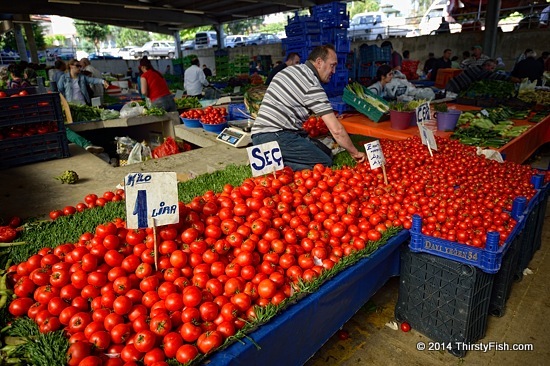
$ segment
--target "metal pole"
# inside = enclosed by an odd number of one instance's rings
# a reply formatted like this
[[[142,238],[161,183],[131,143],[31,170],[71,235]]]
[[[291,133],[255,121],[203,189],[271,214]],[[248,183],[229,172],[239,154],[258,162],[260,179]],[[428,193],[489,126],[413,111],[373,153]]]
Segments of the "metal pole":
[[[498,23],[501,4],[501,0],[489,0],[487,6],[486,18],[484,36],[484,50],[486,54],[492,58],[495,58],[497,35]]]

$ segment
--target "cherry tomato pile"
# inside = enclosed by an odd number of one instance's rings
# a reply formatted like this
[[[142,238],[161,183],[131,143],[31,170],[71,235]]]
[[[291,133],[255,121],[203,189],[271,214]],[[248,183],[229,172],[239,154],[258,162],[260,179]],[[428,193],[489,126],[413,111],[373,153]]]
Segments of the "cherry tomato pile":
[[[203,110],[199,109],[193,109],[191,110],[185,111],[180,114],[180,117],[190,119],[200,119],[203,114],[204,116],[204,114]]]
[[[313,138],[327,135],[329,132],[328,128],[321,117],[310,116],[308,120],[303,123],[303,127],[310,137],[314,137]]]
[[[117,189],[115,192],[107,191],[100,197],[95,194],[89,194],[85,196],[84,201],[79,203],[75,206],[66,206],[62,209],[54,210],[49,213],[49,216],[53,221],[62,216],[68,216],[73,214],[77,212],[83,212],[84,210],[93,208],[97,206],[102,207],[108,202],[120,201],[125,199],[125,193],[123,189]]]
[[[94,234],[84,232],[77,243],[66,243],[54,248],[44,248],[24,262],[10,268],[16,299],[10,304],[9,311],[14,316],[26,315],[37,323],[41,332],[64,329],[70,338],[69,365],[122,365],[141,361],[146,365],[163,366],[170,357],[184,363],[214,350],[256,316],[254,306],[277,305],[300,289],[295,285],[300,281],[309,282],[353,252],[364,249],[373,241],[379,240],[390,227],[411,228],[412,214],[418,214],[424,219],[423,233],[476,246],[484,246],[486,231],[499,231],[503,242],[516,223],[507,213],[515,196],[533,197],[535,191],[529,181],[535,170],[511,163],[498,164],[475,155],[475,148],[466,147],[455,141],[437,138],[438,150],[432,158],[418,137],[404,141],[382,141],[389,184],[385,184],[381,169],[371,170],[367,163],[334,171],[317,164],[313,169],[294,172],[286,168],[274,175],[246,179],[238,188],[226,184],[219,194],[209,191],[185,204],[179,203],[180,223],[158,228],[158,271],[155,267],[154,246],[155,238],[152,229],[129,230],[122,219],[97,226]],[[89,199],[91,205],[97,205],[98,196]]]
[[[25,90],[21,90],[21,91],[15,93],[10,96],[11,97],[27,96],[28,94],[29,93]],[[4,98],[8,97],[8,94],[6,92],[2,91],[0,91],[0,98]]]
[[[21,220],[18,216],[14,216],[6,223],[9,225],[1,226],[0,227],[0,243],[7,243],[11,242],[16,238],[18,234],[17,229],[21,224]]]
[[[53,121],[49,122],[45,122],[26,124],[22,125],[18,125],[7,127],[0,129],[0,140],[11,138],[27,137],[39,134],[45,134],[58,131],[57,122]]]
[[[218,124],[225,123],[226,121],[227,112],[226,108],[222,107],[217,107],[209,106],[204,109],[204,114],[200,118],[201,123],[206,124]]]

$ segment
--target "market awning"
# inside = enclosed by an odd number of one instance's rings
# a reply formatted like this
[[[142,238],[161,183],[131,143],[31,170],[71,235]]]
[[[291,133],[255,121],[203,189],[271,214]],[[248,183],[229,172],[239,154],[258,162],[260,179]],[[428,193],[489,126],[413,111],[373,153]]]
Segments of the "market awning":
[[[88,21],[167,34],[172,34],[176,31],[200,26],[213,25],[281,12],[287,12],[329,3],[332,0],[222,0],[214,1],[178,0],[174,1],[166,0],[28,0],[20,2],[3,0],[0,4],[0,13],[19,15],[37,14],[58,15]]]

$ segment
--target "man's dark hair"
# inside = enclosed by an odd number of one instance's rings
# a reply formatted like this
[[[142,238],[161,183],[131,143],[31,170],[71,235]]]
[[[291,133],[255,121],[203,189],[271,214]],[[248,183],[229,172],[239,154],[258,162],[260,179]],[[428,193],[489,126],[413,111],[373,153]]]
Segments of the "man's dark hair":
[[[200,63],[198,58],[194,58],[191,60],[191,64],[193,65],[200,66]]]
[[[408,58],[410,54],[410,51],[409,50],[405,50],[404,52],[403,50],[403,56],[404,58]]]
[[[442,52],[445,53],[453,50],[449,49],[446,49]]]
[[[325,44],[327,45],[318,46],[314,48],[311,52],[308,57],[308,60],[313,62],[318,58],[320,57],[323,61],[326,61],[328,57],[329,51],[330,50],[336,52],[334,46],[330,44]]]
[[[294,52],[290,52],[287,56],[285,61],[287,61],[291,59],[292,59],[297,56],[300,57],[300,55],[298,53]]]
[[[487,60],[483,62],[482,67],[486,67],[484,66],[491,64],[497,65],[499,63],[494,59],[487,59]]]
[[[382,43],[380,47],[388,47],[388,46],[392,48],[393,50],[393,46],[391,42],[392,41],[387,41],[387,40],[383,42]]]

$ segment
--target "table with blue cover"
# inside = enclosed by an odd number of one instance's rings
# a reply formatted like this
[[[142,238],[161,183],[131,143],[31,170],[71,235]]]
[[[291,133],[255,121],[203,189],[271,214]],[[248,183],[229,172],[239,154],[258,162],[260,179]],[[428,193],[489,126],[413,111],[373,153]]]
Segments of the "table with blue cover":
[[[399,275],[400,247],[409,240],[409,230],[403,230],[374,253],[338,274],[321,286],[319,290],[288,307],[281,313],[249,335],[260,348],[259,350],[249,339],[242,339],[243,343],[236,342],[222,351],[215,353],[204,363],[214,365],[260,365],[264,366],[301,365],[317,352],[326,341],[352,317],[387,281],[391,277]]]

